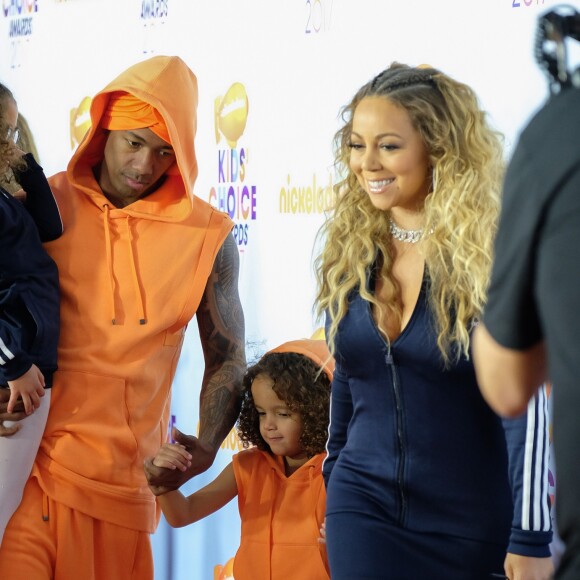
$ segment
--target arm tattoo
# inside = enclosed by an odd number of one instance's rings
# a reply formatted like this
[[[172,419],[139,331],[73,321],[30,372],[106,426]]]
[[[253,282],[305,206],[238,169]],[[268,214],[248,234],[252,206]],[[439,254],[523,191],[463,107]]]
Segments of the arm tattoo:
[[[197,313],[197,319],[205,362],[205,368],[200,399],[200,439],[210,443],[217,449],[235,423],[239,412],[240,402],[241,381],[245,370],[245,334],[244,315],[238,292],[239,258],[237,247],[230,233],[218,253]]]

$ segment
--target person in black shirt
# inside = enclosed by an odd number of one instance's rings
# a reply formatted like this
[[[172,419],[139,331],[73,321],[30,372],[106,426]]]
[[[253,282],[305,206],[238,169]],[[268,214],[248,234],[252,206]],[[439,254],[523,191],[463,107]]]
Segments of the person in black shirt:
[[[580,576],[580,424],[578,417],[580,406],[580,307],[580,89],[571,84],[553,95],[534,117],[522,133],[507,171],[499,229],[495,243],[495,256],[487,304],[483,318],[474,335],[474,360],[481,392],[494,410],[503,416],[517,416],[525,411],[529,400],[539,386],[549,379],[553,385],[553,439],[557,473],[556,492],[556,518],[559,534],[567,547],[556,572],[558,580],[577,580]]]

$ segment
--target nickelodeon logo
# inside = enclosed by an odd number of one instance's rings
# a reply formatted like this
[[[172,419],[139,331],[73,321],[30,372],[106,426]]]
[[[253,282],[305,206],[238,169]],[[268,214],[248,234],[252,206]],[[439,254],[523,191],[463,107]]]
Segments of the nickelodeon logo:
[[[224,96],[217,97],[214,102],[214,123],[216,144],[218,144],[223,136],[229,147],[217,150],[217,173],[219,185],[211,188],[209,194],[209,202],[221,211],[227,212],[231,219],[247,221],[256,220],[257,192],[257,186],[245,184],[248,155],[248,147],[237,148],[238,141],[243,134],[246,126],[249,108],[247,95],[244,85],[236,81],[229,87]],[[248,245],[250,234],[250,228],[248,223],[235,223],[233,231],[234,238],[241,250]]]
[[[216,565],[214,568],[214,580],[234,580],[233,572],[234,558],[230,558],[225,565]]]
[[[237,142],[245,130],[248,114],[249,106],[247,94],[244,85],[238,82],[232,84],[223,97],[216,97],[214,104],[214,122],[216,143],[219,143],[221,134],[232,149],[236,148]]]
[[[220,446],[220,448],[225,450],[240,451],[244,449],[243,444],[239,437],[235,428],[232,428]]]
[[[90,107],[93,100],[89,97],[84,97],[78,106],[70,110],[70,139],[71,149],[73,149],[80,144],[91,125],[90,112]]]
[[[305,214],[321,214],[331,209],[333,205],[333,186],[332,177],[329,173],[327,185],[323,187],[317,184],[317,175],[313,174],[312,184],[300,186],[294,186],[291,182],[291,178],[288,174],[287,181],[287,185],[281,188],[279,196],[279,213]]]
[[[240,451],[244,449],[242,442],[238,436],[236,429],[232,428],[221,444],[219,449],[234,451]],[[171,417],[171,422],[169,428],[171,433],[171,427],[175,425],[175,417],[173,414]],[[200,428],[200,423],[198,420],[196,427],[196,436],[200,437],[199,436]]]

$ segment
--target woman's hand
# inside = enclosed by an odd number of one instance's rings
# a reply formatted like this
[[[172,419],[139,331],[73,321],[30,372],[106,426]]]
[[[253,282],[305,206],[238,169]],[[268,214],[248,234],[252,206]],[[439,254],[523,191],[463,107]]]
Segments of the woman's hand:
[[[537,558],[524,556],[508,553],[504,565],[505,573],[509,580],[549,580],[553,578],[554,568],[553,562],[551,557]]]

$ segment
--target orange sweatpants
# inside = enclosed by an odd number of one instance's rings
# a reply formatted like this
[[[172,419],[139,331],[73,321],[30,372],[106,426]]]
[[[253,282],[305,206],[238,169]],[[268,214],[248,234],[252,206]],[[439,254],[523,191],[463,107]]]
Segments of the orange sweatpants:
[[[122,527],[96,519],[49,499],[39,486],[36,478],[30,478],[25,488],[22,501],[6,529],[0,552],[0,579],[18,580],[153,580],[153,562],[149,534]]]

